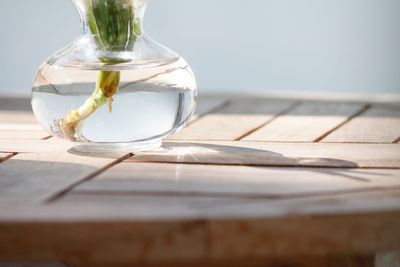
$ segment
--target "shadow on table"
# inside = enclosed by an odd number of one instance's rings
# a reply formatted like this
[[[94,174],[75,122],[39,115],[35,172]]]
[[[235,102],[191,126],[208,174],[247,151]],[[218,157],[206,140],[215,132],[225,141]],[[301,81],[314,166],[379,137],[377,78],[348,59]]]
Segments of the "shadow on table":
[[[287,167],[335,167],[354,168],[359,166],[356,163],[344,160],[331,158],[297,157],[286,157],[279,153],[263,149],[253,148],[238,146],[191,142],[164,142],[162,147],[155,150],[139,153],[134,156],[133,160],[159,161],[178,163],[220,164],[227,165],[253,165],[257,166],[261,165]]]
[[[315,172],[332,173],[339,175],[345,178],[356,180],[362,182],[366,182],[370,181],[364,176],[370,173],[357,170],[357,174],[350,174],[348,168],[358,168],[357,163],[351,161],[333,158],[311,157],[287,157],[279,153],[263,149],[203,143],[179,142],[164,142],[162,147],[151,151],[136,153],[126,161],[137,162],[170,163],[187,164],[233,165],[241,165],[257,167],[290,167],[295,168],[308,167],[308,170]],[[112,155],[96,155],[100,157],[112,157]],[[68,152],[75,154],[72,149]]]

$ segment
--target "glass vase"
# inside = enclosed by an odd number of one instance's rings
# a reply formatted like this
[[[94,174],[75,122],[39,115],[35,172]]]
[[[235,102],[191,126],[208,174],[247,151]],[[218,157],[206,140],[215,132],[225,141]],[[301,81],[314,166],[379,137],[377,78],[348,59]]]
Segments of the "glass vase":
[[[196,100],[196,80],[188,63],[176,53],[150,39],[143,31],[143,17],[148,0],[72,0],[80,15],[82,28],[80,36],[67,47],[54,55],[41,66],[34,79],[32,94],[32,109],[39,123],[53,136],[77,142],[73,149],[81,153],[125,151],[134,152],[160,147],[162,139],[181,129],[188,121],[194,109]]]

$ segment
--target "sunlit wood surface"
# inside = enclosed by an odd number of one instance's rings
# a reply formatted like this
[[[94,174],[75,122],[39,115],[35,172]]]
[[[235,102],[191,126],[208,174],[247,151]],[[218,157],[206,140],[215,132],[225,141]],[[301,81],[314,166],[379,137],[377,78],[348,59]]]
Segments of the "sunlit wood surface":
[[[308,99],[304,97],[200,95],[197,110],[190,124],[179,133],[165,140],[162,148],[137,154],[123,153],[101,157],[88,157],[67,152],[74,144],[50,137],[36,122],[31,112],[28,98],[0,98],[0,262],[56,262],[76,266],[323,266],[372,266],[383,267],[400,266],[400,97],[386,99],[333,97]]]

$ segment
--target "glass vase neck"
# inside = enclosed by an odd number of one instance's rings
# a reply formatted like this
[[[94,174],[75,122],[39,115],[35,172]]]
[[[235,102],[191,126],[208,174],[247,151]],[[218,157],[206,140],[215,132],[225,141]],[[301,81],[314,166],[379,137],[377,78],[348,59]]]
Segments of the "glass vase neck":
[[[133,44],[138,37],[143,33],[143,19],[146,7],[149,0],[72,0],[80,16],[82,29],[82,35],[88,37],[90,35],[102,50],[113,50],[117,51],[122,50],[129,50],[129,43]]]

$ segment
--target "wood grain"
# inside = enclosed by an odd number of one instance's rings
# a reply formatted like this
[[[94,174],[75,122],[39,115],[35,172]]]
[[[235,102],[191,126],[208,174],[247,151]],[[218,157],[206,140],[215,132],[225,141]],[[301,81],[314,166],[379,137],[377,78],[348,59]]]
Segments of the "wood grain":
[[[21,256],[17,252],[23,249],[26,260],[49,259],[67,259],[72,263],[101,263],[114,262],[118,264],[154,264],[158,266],[169,266],[177,263],[189,265],[193,261],[198,264],[210,261],[218,266],[226,259],[237,261],[253,259],[266,261],[275,257],[286,257],[304,255],[315,255],[353,253],[366,253],[396,249],[400,248],[400,238],[398,234],[400,199],[399,190],[369,192],[312,197],[275,199],[247,199],[231,197],[181,196],[168,196],[125,194],[108,194],[70,193],[58,201],[45,206],[16,206],[13,210],[0,209],[0,259],[8,259]],[[246,249],[240,249],[239,244],[246,244]]]
[[[19,154],[0,164],[0,202],[11,203],[37,203],[45,200],[54,194],[75,183],[87,177],[96,173],[115,161],[111,159],[83,157],[70,154],[66,152],[39,153]]]
[[[198,109],[188,127],[164,143],[163,148],[124,157],[124,152],[97,158],[74,155],[69,149],[75,144],[54,139],[40,140],[42,131],[32,115],[28,100],[0,98],[0,261],[26,261],[65,262],[74,266],[195,266],[238,266],[266,267],[270,266],[327,267],[373,266],[374,254],[379,253],[375,261],[382,265],[394,257],[382,257],[400,248],[400,144],[395,144],[400,138],[400,110],[397,98],[378,100],[368,97],[361,101],[348,100],[331,102],[326,100],[309,101],[309,97],[280,99],[265,96],[203,95],[198,98]]]
[[[318,102],[305,102],[286,113],[281,115],[263,127],[242,139],[246,141],[274,141],[297,142],[312,142],[339,125],[358,112],[362,110],[365,105],[357,103]]]
[[[266,123],[279,113],[289,108],[295,101],[275,100],[276,101],[268,100],[247,99],[249,100],[233,100],[226,106],[218,110],[211,114],[206,115],[192,123],[171,138],[175,140],[234,140],[239,138],[249,132],[256,129]]]
[[[0,259],[23,259],[34,261],[55,261],[61,259],[74,266],[83,262],[88,266],[101,263],[107,266],[116,266],[129,263],[134,266],[140,266],[144,263],[157,265],[170,262],[186,262],[199,261],[205,257],[204,234],[204,228],[201,222],[140,222],[100,223],[32,223],[24,226],[21,232],[21,224],[0,224],[0,232],[2,237],[0,241]]]
[[[380,106],[373,106],[361,115],[353,119],[323,139],[322,142],[344,142],[365,143],[369,142],[378,143],[391,143],[400,137],[400,109],[379,107]]]
[[[24,257],[31,260],[44,259],[68,259],[73,262],[85,260],[90,262],[143,263],[151,263],[168,266],[169,261],[185,262],[206,260],[217,261],[227,259],[241,260],[248,259],[267,259],[271,257],[285,257],[305,255],[325,255],[367,253],[400,249],[400,235],[397,230],[400,222],[399,204],[400,193],[394,192],[363,193],[313,198],[270,200],[247,200],[231,198],[177,197],[179,196],[161,197],[132,195],[70,194],[58,202],[42,207],[32,207],[24,206],[25,210],[0,211],[0,259],[18,257],[17,251],[24,250]]]
[[[188,221],[193,220],[198,221],[239,220],[258,221],[259,219],[270,220],[274,218],[309,217],[328,217],[333,219],[338,216],[365,214],[381,214],[384,221],[387,214],[398,213],[400,208],[400,195],[398,187],[394,189],[347,192],[333,194],[302,196],[269,199],[261,198],[247,198],[231,196],[181,195],[164,195],[153,193],[140,194],[136,193],[115,194],[111,192],[98,194],[87,192],[72,192],[55,201],[43,206],[34,204],[16,205],[11,209],[5,203],[0,203],[0,223],[22,223],[47,222],[60,223],[87,222],[148,221]]]
[[[163,162],[180,163],[239,165],[274,166],[298,166],[317,167],[348,167],[352,168],[356,167],[381,168],[400,168],[400,148],[399,144],[347,144],[325,143],[274,143],[254,142],[193,141],[189,142],[165,142],[162,148],[157,150],[139,153],[128,160],[133,161]]]
[[[232,259],[265,257],[269,255],[278,255],[289,258],[291,254],[305,254],[318,255],[327,253],[332,254],[344,254],[350,251],[354,251],[367,253],[378,249],[398,248],[400,243],[400,235],[397,230],[400,218],[399,213],[387,214],[381,213],[379,214],[354,214],[350,216],[318,216],[298,218],[294,217],[283,220],[278,219],[267,221],[260,219],[249,223],[240,219],[235,222],[217,221],[210,223],[210,257],[218,259],[228,257]],[[381,221],[384,216],[387,222]]]
[[[394,187],[400,187],[400,170],[386,169],[333,169],[325,168],[321,169],[309,168],[280,168],[212,165],[174,164],[123,162],[107,170],[91,180],[76,187],[72,192],[86,193],[113,194],[117,195],[121,193],[165,195],[210,196],[219,196],[253,198],[283,198],[334,194],[346,192],[354,192],[372,190],[390,189]]]

